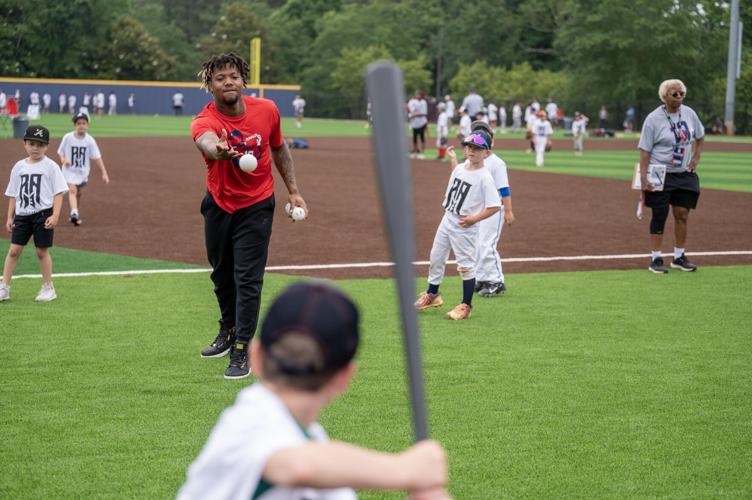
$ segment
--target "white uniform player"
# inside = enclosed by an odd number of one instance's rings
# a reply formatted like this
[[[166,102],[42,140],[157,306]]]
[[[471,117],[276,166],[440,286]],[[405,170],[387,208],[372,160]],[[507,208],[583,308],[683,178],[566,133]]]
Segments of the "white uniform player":
[[[455,104],[450,95],[446,95],[445,97],[446,111],[451,126],[452,121],[454,120],[455,114]]]
[[[589,118],[578,112],[575,112],[575,117],[572,123],[571,130],[573,136],[575,155],[578,156],[582,156],[583,152],[583,140],[586,133],[586,129]]]
[[[453,170],[445,193],[443,205],[445,212],[436,233],[431,252],[428,280],[429,284],[439,284],[443,281],[447,259],[451,250],[455,255],[458,268],[468,269],[462,279],[475,279],[476,257],[476,244],[479,232],[479,223],[466,228],[460,225],[460,217],[475,214],[488,207],[501,207],[498,193],[494,187],[494,181],[488,169],[469,170],[466,162],[462,162]]]
[[[91,160],[96,160],[101,159],[101,153],[95,140],[92,136],[86,133],[82,137],[78,137],[75,132],[70,132],[65,134],[58,149],[58,154],[70,162],[63,167],[63,174],[68,184],[72,184],[77,186],[81,186],[87,183],[90,172]]]
[[[72,120],[77,130],[65,134],[57,151],[63,166],[63,173],[69,188],[68,198],[70,207],[70,222],[76,226],[81,224],[79,209],[82,191],[88,180],[91,165],[91,161],[95,161],[102,172],[102,179],[105,183],[109,183],[109,177],[98,146],[93,137],[86,132],[89,124],[88,114],[80,113],[74,116]]]
[[[262,473],[269,457],[278,450],[300,446],[307,441],[328,441],[327,434],[321,425],[314,423],[305,430],[293,419],[289,410],[277,396],[262,385],[256,384],[240,392],[233,406],[224,411],[201,453],[188,470],[186,482],[178,493],[177,500],[210,499],[307,500],[354,500],[356,496],[353,490],[346,488],[331,490],[315,490],[308,488],[289,488],[277,487],[264,481]]]
[[[544,167],[544,156],[547,146],[549,146],[551,142],[550,136],[554,133],[550,122],[546,118],[545,110],[538,113],[538,118],[533,121],[532,127],[533,141],[535,146],[536,160],[536,167]]]
[[[476,258],[476,284],[475,291],[484,297],[491,297],[503,294],[506,290],[505,282],[500,255],[497,248],[501,235],[504,223],[511,225],[514,221],[514,215],[512,211],[511,192],[509,183],[506,163],[494,153],[484,160],[484,166],[489,172],[493,178],[495,187],[501,198],[501,210],[480,222]],[[490,127],[480,121],[476,121],[472,123],[472,131],[481,130],[487,132],[493,138]]]
[[[304,110],[306,103],[304,99],[298,94],[296,94],[292,104],[296,119],[296,128],[302,128],[302,122],[304,114]]]
[[[462,302],[447,314],[452,320],[464,320],[470,317],[476,274],[476,247],[478,242],[479,222],[499,211],[500,200],[491,175],[484,165],[484,160],[490,155],[491,137],[484,131],[475,131],[463,140],[466,161],[457,165],[453,170],[446,189],[443,205],[445,212],[435,235],[430,255],[430,263],[428,275],[428,288],[414,304],[417,310],[422,310],[443,305],[443,300],[439,293],[439,287],[444,277],[446,264],[451,250],[456,258],[457,268],[462,280],[463,297]],[[455,158],[453,150],[449,148],[449,154],[454,164]]]
[[[487,115],[488,121],[491,126],[495,128],[497,124],[498,120],[498,108],[494,103],[489,103],[487,107]]]

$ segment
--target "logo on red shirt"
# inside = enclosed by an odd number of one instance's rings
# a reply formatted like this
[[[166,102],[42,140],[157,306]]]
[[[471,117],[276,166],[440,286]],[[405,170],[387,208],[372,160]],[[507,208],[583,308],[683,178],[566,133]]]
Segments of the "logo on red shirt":
[[[262,150],[261,149],[262,139],[260,134],[255,133],[244,139],[243,135],[240,131],[234,130],[230,132],[228,139],[228,143],[232,149],[243,154],[253,154],[258,159],[260,159]],[[231,160],[235,167],[239,167],[239,157]]]

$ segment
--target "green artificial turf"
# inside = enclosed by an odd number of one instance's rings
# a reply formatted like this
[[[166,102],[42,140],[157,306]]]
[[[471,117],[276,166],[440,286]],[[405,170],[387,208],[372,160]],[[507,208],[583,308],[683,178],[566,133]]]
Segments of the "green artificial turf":
[[[92,116],[89,132],[96,137],[188,136],[192,116],[153,115],[133,115],[122,114],[111,116]],[[326,119],[305,117],[302,128],[296,128],[294,118],[282,118],[283,135],[293,137],[351,137],[370,136],[373,129],[365,127],[366,120]],[[49,128],[53,137],[59,137],[72,130],[71,116],[67,114],[49,113],[32,123],[39,123]],[[590,140],[632,144],[639,140],[639,133],[620,134],[618,138],[599,138],[591,137]],[[736,142],[747,143],[752,142],[752,136],[715,136],[707,135],[706,140],[710,142]],[[506,134],[499,134],[497,138],[521,138],[525,135],[524,131],[514,132],[509,129]],[[558,139],[567,139],[569,131],[562,129],[555,129],[553,138]],[[430,124],[429,143],[436,137],[435,124]],[[406,125],[406,134],[410,130]]]
[[[194,265],[163,260],[149,259],[79,250],[61,247],[53,247],[49,250],[53,260],[53,273],[99,272],[141,270],[194,268],[199,267]],[[33,241],[24,249],[14,275],[40,274],[38,260],[34,249]],[[0,239],[0,257],[4,261],[10,244],[9,240]]]
[[[557,149],[545,154],[545,166],[541,168],[535,167],[535,154],[517,150],[503,149],[503,143],[494,152],[505,161],[509,169],[615,179],[631,182],[634,167],[639,159],[637,151],[586,151],[582,157],[576,157],[571,150]],[[752,192],[752,154],[746,153],[714,152],[704,152],[698,170],[702,188],[722,189],[732,191]],[[427,159],[435,159],[438,151],[429,149],[426,153]],[[513,188],[513,177],[510,181]],[[460,152],[460,162],[462,157]]]
[[[143,137],[166,136],[189,136],[192,116],[184,116],[118,115],[92,116],[89,131],[95,138],[106,137]],[[292,137],[349,136],[366,136],[370,135],[370,129],[364,128],[365,121],[305,118],[302,129],[296,128],[294,118],[282,118],[283,135]],[[41,124],[50,129],[52,137],[61,137],[73,129],[69,114],[49,113],[33,123]]]
[[[449,277],[441,287],[448,305],[419,315],[431,435],[446,445],[450,466],[450,490],[456,499],[541,498],[750,497],[749,471],[752,455],[752,338],[749,334],[752,270],[750,266],[705,267],[694,273],[673,272],[659,276],[641,270],[510,275],[505,297],[475,300],[472,319],[453,323],[443,315],[460,298],[459,278]],[[0,353],[0,439],[0,498],[172,498],[220,413],[250,381],[230,382],[221,377],[228,360],[202,360],[197,353],[216,335],[217,309],[207,273],[195,274],[56,278],[58,301],[36,305],[37,279],[14,280],[11,300],[0,305],[4,346]],[[323,413],[321,420],[333,437],[394,452],[410,445],[411,428],[399,322],[392,280],[352,280],[338,282],[361,307],[363,336],[358,373],[351,390]],[[267,274],[262,311],[285,285],[298,278]],[[399,494],[365,493],[360,498],[404,498]]]

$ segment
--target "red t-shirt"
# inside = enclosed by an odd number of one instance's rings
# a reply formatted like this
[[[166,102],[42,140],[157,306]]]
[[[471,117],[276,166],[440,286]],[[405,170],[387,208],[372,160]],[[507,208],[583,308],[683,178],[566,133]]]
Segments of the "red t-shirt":
[[[191,131],[194,141],[207,131],[212,131],[221,137],[223,128],[227,131],[228,143],[237,151],[254,154],[259,162],[255,172],[247,173],[238,168],[237,160],[209,160],[203,154],[207,167],[207,188],[220,208],[230,213],[249,206],[272,196],[274,189],[274,182],[271,170],[271,147],[277,148],[281,146],[283,141],[280,124],[280,113],[272,100],[243,96],[246,110],[243,115],[235,117],[223,115],[217,110],[214,102],[208,103],[192,122]]]

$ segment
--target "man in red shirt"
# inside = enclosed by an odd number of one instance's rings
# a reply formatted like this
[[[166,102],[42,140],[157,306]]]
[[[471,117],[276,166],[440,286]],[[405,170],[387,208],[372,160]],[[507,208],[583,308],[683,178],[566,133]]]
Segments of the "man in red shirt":
[[[291,206],[301,206],[308,216],[308,210],[296,183],[293,160],[281,132],[279,111],[273,101],[241,95],[247,83],[248,65],[240,56],[230,53],[213,56],[203,64],[201,74],[203,87],[215,98],[196,116],[191,125],[192,136],[207,165],[207,193],[200,208],[205,222],[205,241],[208,259],[213,269],[211,275],[221,314],[219,333],[213,343],[202,351],[201,356],[206,358],[221,357],[230,352],[230,363],[224,375],[227,380],[247,377],[250,373],[247,350],[257,326],[261,292],[275,205],[274,184],[271,168],[272,159],[287,188]],[[238,159],[244,154],[254,154],[258,163],[257,168],[248,174],[239,168]]]

